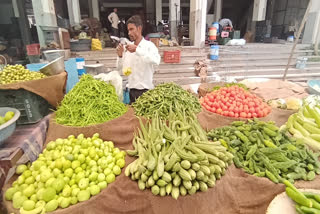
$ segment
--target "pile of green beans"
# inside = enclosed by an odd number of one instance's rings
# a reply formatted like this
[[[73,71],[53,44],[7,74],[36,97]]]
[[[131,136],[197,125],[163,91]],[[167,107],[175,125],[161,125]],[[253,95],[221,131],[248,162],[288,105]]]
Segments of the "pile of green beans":
[[[127,107],[122,103],[118,99],[114,86],[99,80],[95,80],[91,75],[83,75],[80,81],[64,98],[61,104],[58,108],[56,112],[56,123],[71,126],[84,126],[93,125],[105,122],[116,118],[122,115],[127,111]]]
[[[248,120],[248,124],[242,121],[233,122],[232,125],[212,130],[208,134],[209,139],[216,141],[218,140],[227,147],[230,152],[234,154],[234,158],[233,161],[237,168],[243,168],[245,172],[260,177],[266,177],[276,183],[282,182],[283,179],[287,179],[292,183],[296,180],[302,179],[305,180],[313,180],[316,174],[320,174],[320,163],[318,159],[318,154],[314,153],[303,144],[292,137],[289,137],[286,132],[281,130],[271,122],[265,122],[255,119],[253,120]]]
[[[137,101],[131,105],[135,108],[136,115],[140,116],[144,116],[148,118],[152,118],[152,117],[156,112],[161,119],[167,119],[171,108],[174,113],[180,111],[186,110],[193,113],[197,113],[201,111],[201,106],[197,98],[190,93],[185,90],[180,86],[174,83],[164,83],[166,84],[161,84],[157,86],[153,89],[146,92],[136,100]]]

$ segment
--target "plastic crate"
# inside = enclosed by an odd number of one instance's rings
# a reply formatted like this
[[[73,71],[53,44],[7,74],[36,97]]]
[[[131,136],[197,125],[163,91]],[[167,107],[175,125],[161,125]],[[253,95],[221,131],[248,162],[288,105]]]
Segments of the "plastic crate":
[[[90,51],[91,49],[91,39],[79,39],[78,41],[74,41],[70,42],[70,47],[71,51]]]
[[[175,50],[177,51],[164,51],[164,59],[163,59],[165,63],[180,63],[181,59],[181,51],[179,50]]]
[[[0,90],[0,107],[10,107],[15,108],[19,110],[21,114],[20,118],[17,120],[17,124],[30,124],[35,123],[39,121],[44,117],[50,113],[51,106],[45,99],[38,95],[23,89],[17,90]]]
[[[29,44],[31,45],[26,45],[27,51],[27,55],[29,56],[40,55],[40,44]]]
[[[220,45],[224,45],[228,43],[231,39],[232,38],[218,38],[218,44]]]

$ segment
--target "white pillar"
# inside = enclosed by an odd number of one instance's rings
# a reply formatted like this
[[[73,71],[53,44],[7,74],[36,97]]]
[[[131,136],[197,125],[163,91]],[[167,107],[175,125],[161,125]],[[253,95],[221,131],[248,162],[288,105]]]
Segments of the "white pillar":
[[[32,0],[32,4],[36,23],[38,36],[40,45],[42,47],[46,46],[45,36],[45,32],[44,28],[48,29],[48,27],[52,29],[54,28],[58,29],[56,16],[54,4],[53,0],[45,0],[47,1],[39,0]]]
[[[81,20],[80,6],[79,1],[80,0],[67,0],[68,11],[70,23],[71,27],[72,26],[79,24],[80,24]]]
[[[156,24],[157,26],[159,21],[160,23],[162,20],[162,0],[156,0]]]
[[[100,18],[99,4],[98,0],[92,0],[92,8],[93,12],[92,15],[93,13],[93,18],[98,18],[96,19],[100,20]]]
[[[252,21],[263,21],[265,20],[267,4],[267,0],[254,0],[254,4],[253,11]]]
[[[320,1],[318,0],[312,0],[311,5],[312,3],[311,8],[309,13],[308,18],[306,22],[305,29],[303,35],[302,43],[309,44],[314,44],[316,41],[317,36],[319,36],[320,38],[320,32],[318,35],[318,30],[320,27]]]
[[[222,0],[215,0],[214,9],[215,7],[214,16],[215,21],[219,21],[222,17]]]
[[[178,35],[178,33],[177,29],[180,21],[180,0],[169,0],[169,14],[170,32],[171,38],[175,37],[176,39]]]
[[[200,48],[200,47],[204,47],[205,43],[206,23],[206,22],[207,0],[190,0],[190,10],[189,31],[189,36],[193,45]]]

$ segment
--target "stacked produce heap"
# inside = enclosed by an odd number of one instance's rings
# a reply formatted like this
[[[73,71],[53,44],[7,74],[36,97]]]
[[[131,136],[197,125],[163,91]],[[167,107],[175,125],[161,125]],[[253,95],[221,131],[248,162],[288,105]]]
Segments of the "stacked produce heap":
[[[113,142],[100,140],[99,134],[95,134],[90,138],[84,138],[83,133],[76,137],[72,135],[65,139],[59,139],[49,142],[46,148],[36,161],[31,164],[17,166],[16,173],[20,175],[17,180],[13,182],[12,187],[5,192],[5,200],[12,200],[14,208],[19,209],[21,214],[40,213],[50,212],[59,208],[66,208],[79,202],[86,201],[92,196],[99,194],[109,184],[115,181],[115,177],[121,173],[121,169],[125,164],[125,152],[121,151],[117,148],[115,148]]]
[[[319,98],[314,96],[310,96],[304,101],[304,105],[300,108],[298,112],[290,116],[287,123],[286,122],[286,127],[292,135],[316,151],[320,151],[320,105]]]
[[[170,107],[174,113],[175,113],[182,109],[188,109],[188,113],[189,112],[197,113],[201,111],[201,107],[199,102],[196,97],[179,86],[174,83],[167,83],[156,86],[153,90],[149,90],[137,99],[132,105],[135,109],[136,115],[151,118],[156,112],[160,118],[168,118]]]
[[[200,103],[205,109],[211,112],[219,114],[225,116],[239,118],[251,118],[264,117],[268,115],[271,111],[271,107],[260,98],[254,94],[250,93],[246,88],[246,87],[240,84],[227,84],[223,87],[215,87],[213,91],[200,99]]]
[[[69,126],[84,126],[93,125],[109,121],[118,117],[122,115],[127,112],[127,108],[124,104],[120,102],[116,93],[114,86],[99,80],[95,80],[91,75],[83,75],[80,80],[80,81],[64,98],[61,104],[58,108],[56,112],[56,123]]]
[[[253,120],[248,120],[248,123],[240,121],[233,122],[232,125],[212,130],[208,133],[208,137],[214,141],[218,140],[223,143],[234,156],[233,161],[238,168],[243,168],[247,173],[262,177],[267,177],[275,183],[281,182],[286,179],[293,183],[294,181],[299,179],[308,180],[313,180],[316,174],[320,174],[320,163],[318,159],[318,155],[313,152],[303,144],[297,142],[295,138],[289,136],[286,130],[281,130],[271,122],[265,122],[255,119]]]
[[[46,77],[47,76],[42,73],[38,72],[34,72],[30,71],[29,70],[24,68],[24,66],[20,65],[7,65],[0,73],[0,84],[7,84],[21,82],[25,81],[41,79]]]

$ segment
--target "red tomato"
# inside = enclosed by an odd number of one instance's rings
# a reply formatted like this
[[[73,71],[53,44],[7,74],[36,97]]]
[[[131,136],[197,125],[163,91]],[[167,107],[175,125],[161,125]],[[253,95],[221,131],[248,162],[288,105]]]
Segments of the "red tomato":
[[[239,113],[239,108],[237,107],[235,107],[234,110],[235,113]]]
[[[249,111],[251,112],[249,113],[255,113],[255,111],[254,107],[250,107]]]
[[[220,108],[219,107],[216,111],[216,113],[221,114],[222,113],[222,109]]]
[[[228,110],[227,106],[223,105],[222,108],[223,111]]]
[[[228,111],[224,111],[224,114],[222,115],[227,116],[229,115],[229,112]]]
[[[263,111],[260,111],[259,109],[258,113],[258,117],[263,117]]]
[[[212,95],[208,95],[209,100],[212,102],[214,101],[214,96]]]
[[[252,118],[252,114],[250,113],[248,113],[247,116],[248,118]]]
[[[204,99],[205,103],[211,102],[210,101],[208,97],[207,95]]]
[[[211,112],[216,113],[216,108],[215,107],[211,107]]]
[[[213,102],[213,107],[217,108],[218,107],[216,102]]]
[[[234,115],[235,118],[238,118],[239,116],[238,112],[237,114],[236,112]]]
[[[245,118],[247,117],[247,114],[245,112],[241,112],[240,115],[240,117]]]
[[[230,117],[234,117],[235,114],[233,113],[235,112],[229,111],[229,115]]]
[[[252,116],[253,118],[257,118],[258,115],[255,113],[253,113]]]

